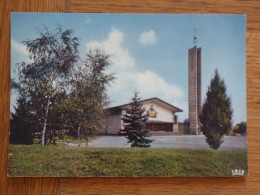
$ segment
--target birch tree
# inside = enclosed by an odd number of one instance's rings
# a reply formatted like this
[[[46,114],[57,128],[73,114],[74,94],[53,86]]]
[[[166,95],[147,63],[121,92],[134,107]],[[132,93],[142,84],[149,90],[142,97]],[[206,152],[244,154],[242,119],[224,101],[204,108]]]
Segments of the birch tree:
[[[84,136],[86,141],[86,147],[88,144],[88,136],[100,133],[104,128],[104,106],[107,104],[106,87],[115,79],[114,74],[108,73],[108,69],[111,65],[110,56],[105,54],[103,50],[97,49],[95,50],[91,50],[87,53],[85,62],[81,65],[77,67],[73,74],[73,77],[70,81],[71,91],[69,95],[69,99],[68,103],[67,112],[70,120],[65,120],[69,123],[68,127],[69,126],[77,132],[78,144],[81,145],[82,139]]]
[[[55,32],[51,32],[48,30],[39,33],[39,37],[32,40],[28,40],[23,42],[26,46],[29,55],[30,63],[21,62],[18,66],[18,81],[14,81],[14,85],[18,90],[18,97],[21,93],[25,94],[33,109],[33,112],[37,119],[42,130],[42,145],[46,144],[45,136],[46,134],[48,123],[48,118],[51,109],[53,109],[55,93],[64,90],[63,85],[70,75],[74,65],[76,64],[79,58],[78,51],[79,42],[77,37],[72,37],[72,30],[63,30],[59,26]]]

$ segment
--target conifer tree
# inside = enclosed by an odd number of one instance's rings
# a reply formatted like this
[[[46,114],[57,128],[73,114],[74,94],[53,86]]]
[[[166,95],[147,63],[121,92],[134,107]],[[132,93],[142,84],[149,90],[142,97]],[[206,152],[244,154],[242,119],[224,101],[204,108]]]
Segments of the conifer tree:
[[[232,113],[231,102],[230,98],[226,94],[226,88],[224,82],[220,77],[216,69],[214,78],[212,80],[207,92],[207,96],[205,101],[203,105],[202,112],[200,116],[201,130],[206,137],[206,140],[210,147],[214,149],[218,149],[223,142],[224,135],[228,133],[232,128]]]
[[[153,140],[150,140],[146,138],[150,136],[150,130],[146,128],[146,122],[148,118],[148,114],[144,114],[145,110],[140,102],[140,99],[137,92],[134,92],[134,96],[130,104],[130,108],[128,109],[127,109],[126,113],[123,118],[124,125],[124,129],[123,132],[129,140],[128,143],[132,143],[130,147],[150,147],[149,143],[150,144]]]
[[[13,144],[24,144],[28,145],[33,144],[33,131],[35,130],[34,119],[33,121],[34,117],[31,113],[28,104],[28,102],[26,102],[26,98],[22,97],[17,100],[17,107],[15,107],[15,113],[11,113],[10,118],[10,143]]]

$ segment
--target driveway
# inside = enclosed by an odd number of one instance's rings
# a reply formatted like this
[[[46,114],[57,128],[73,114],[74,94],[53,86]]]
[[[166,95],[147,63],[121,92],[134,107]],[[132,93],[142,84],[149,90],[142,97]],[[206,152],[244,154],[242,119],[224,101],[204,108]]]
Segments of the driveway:
[[[184,136],[153,136],[149,137],[149,139],[154,140],[151,144],[151,148],[172,148],[195,149],[211,149],[208,145],[205,140],[205,136],[203,135],[188,135]],[[118,147],[123,148],[130,148],[131,144],[127,143],[128,140],[125,137],[121,136],[101,136],[90,142],[89,143],[89,147],[96,148],[109,148],[113,147],[118,148]],[[221,145],[219,149],[220,150],[246,150],[247,148],[247,137],[225,136],[224,141]],[[77,146],[77,144],[68,144],[66,145],[73,146]]]

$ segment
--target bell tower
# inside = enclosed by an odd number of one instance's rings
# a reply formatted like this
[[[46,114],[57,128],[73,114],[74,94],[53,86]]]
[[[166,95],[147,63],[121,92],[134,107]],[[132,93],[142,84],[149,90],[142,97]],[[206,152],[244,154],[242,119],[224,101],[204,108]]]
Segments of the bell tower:
[[[190,130],[190,134],[196,135],[200,134],[200,128],[199,115],[201,111],[201,49],[196,46],[198,40],[196,34],[196,28],[194,31],[194,36],[193,41],[194,47],[188,50],[188,60],[189,66],[188,70],[189,86],[189,114]]]

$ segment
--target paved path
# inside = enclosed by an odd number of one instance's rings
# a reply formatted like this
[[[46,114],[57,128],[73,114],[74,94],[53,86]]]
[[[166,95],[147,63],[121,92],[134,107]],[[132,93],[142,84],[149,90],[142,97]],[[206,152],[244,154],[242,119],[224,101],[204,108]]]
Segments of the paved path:
[[[155,140],[151,143],[151,148],[174,148],[197,149],[210,149],[208,145],[205,140],[205,137],[202,135],[188,135],[184,136],[151,136],[149,139]],[[90,142],[89,143],[89,147],[96,148],[118,147],[125,148],[130,148],[131,144],[128,144],[126,138],[122,136],[101,136]],[[220,150],[246,150],[247,148],[247,137],[225,136],[224,141],[221,145],[219,149]],[[72,146],[77,146],[77,144],[67,143],[66,142],[67,145]]]

